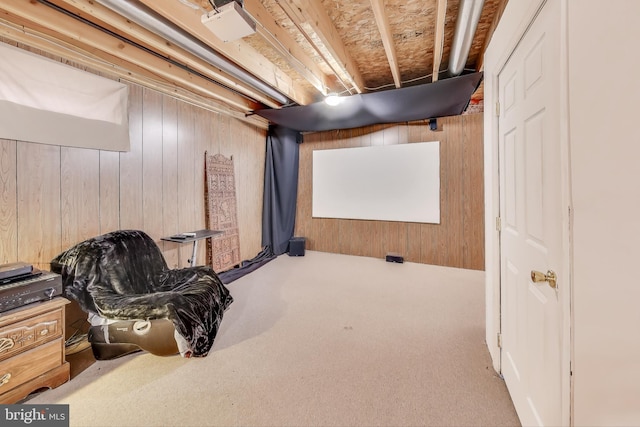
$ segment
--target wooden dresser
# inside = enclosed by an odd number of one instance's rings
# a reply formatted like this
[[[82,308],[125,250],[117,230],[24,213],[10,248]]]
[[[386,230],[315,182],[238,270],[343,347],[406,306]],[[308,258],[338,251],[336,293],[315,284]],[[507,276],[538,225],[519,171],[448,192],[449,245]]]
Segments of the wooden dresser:
[[[8,311],[0,314],[0,404],[16,403],[28,396],[32,392],[41,388],[54,388],[68,381],[70,376],[69,364],[65,359],[65,347],[64,336],[65,306],[69,301],[61,297],[57,297],[49,301],[36,303]]]

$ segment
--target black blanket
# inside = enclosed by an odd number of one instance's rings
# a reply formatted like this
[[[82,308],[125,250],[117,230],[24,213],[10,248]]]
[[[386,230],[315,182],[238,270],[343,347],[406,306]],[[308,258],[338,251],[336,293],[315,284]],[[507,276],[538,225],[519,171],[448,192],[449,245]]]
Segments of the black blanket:
[[[212,269],[204,266],[170,270],[155,242],[145,232],[134,230],[123,230],[113,232],[84,241],[58,255],[51,263],[52,270],[62,275],[64,295],[77,301],[84,311],[112,320],[146,320],[168,318],[173,322],[177,331],[187,342],[194,357],[206,356],[213,345],[224,312],[233,301],[229,292]]]

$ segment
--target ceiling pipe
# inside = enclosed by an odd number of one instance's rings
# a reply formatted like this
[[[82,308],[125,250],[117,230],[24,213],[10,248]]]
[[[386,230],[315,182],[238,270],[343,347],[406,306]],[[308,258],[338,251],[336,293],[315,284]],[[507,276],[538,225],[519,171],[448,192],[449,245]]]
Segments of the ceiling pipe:
[[[157,13],[137,1],[125,0],[95,0],[99,3],[146,29],[160,36],[214,66],[249,85],[271,98],[283,104],[292,103],[288,98],[268,85],[226,59],[204,43],[198,40]]]
[[[448,73],[451,77],[460,75],[464,70],[478,22],[483,8],[484,0],[461,0],[460,2],[454,37],[450,52]]]

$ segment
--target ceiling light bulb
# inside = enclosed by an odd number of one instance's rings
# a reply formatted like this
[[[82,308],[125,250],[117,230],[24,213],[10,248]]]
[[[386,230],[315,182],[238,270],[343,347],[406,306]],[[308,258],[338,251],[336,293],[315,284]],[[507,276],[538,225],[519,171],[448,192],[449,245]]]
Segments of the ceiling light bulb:
[[[335,94],[329,94],[325,99],[326,104],[330,106],[335,106],[341,103],[344,99],[339,96]]]

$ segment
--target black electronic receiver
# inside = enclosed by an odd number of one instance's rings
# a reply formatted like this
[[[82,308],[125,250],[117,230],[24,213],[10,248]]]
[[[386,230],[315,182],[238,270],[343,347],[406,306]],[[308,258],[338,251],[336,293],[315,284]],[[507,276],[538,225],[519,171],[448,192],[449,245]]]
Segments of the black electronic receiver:
[[[28,278],[21,280],[15,280],[0,286],[0,312],[6,311],[29,304],[37,302],[50,300],[62,293],[62,281],[61,276],[55,273],[37,270],[37,274],[33,274]]]

